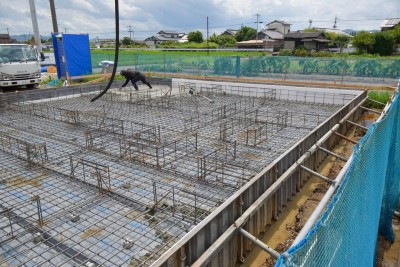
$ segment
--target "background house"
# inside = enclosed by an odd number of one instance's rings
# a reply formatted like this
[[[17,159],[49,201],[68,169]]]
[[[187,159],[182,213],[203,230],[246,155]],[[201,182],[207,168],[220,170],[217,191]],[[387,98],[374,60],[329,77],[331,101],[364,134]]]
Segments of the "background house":
[[[259,32],[257,38],[255,39],[264,41],[263,42],[263,48],[274,51],[278,51],[283,48],[284,42],[284,34],[278,31],[267,29]]]
[[[219,35],[226,35],[235,37],[234,36],[240,31],[238,30],[232,29],[228,29],[226,30],[222,33]]]
[[[383,21],[380,26],[382,32],[383,31],[390,30],[396,28],[394,27],[400,24],[400,18],[388,18]]]
[[[238,42],[237,45],[238,48],[253,48],[264,49],[270,51],[278,51],[283,48],[284,42],[284,35],[290,31],[290,24],[283,21],[275,20],[267,24],[266,23],[266,28],[258,32],[252,39],[248,41]]]
[[[266,29],[269,30],[278,32],[284,35],[290,32],[290,25],[292,24],[286,23],[288,22],[277,20],[275,20],[267,24],[266,25]]]
[[[238,49],[268,49],[265,40],[247,40],[249,41],[245,41],[237,42],[236,45]]]
[[[11,38],[9,34],[0,34],[0,43],[4,44],[9,43],[15,43],[16,41],[15,39]]]
[[[188,35],[187,34],[183,34],[182,37],[177,41],[180,43],[188,42]]]
[[[96,46],[98,48],[104,48],[111,47],[115,47],[115,39],[101,39],[97,38],[94,42],[94,46]]]
[[[295,32],[290,32],[285,35],[284,40],[284,49],[288,49],[293,50],[300,46],[303,46],[309,50],[314,50],[318,51],[320,50],[327,49],[329,41],[330,40],[326,39],[324,33],[320,32],[304,32],[299,31]]]
[[[145,44],[151,47],[153,47],[167,41],[176,41],[178,42],[182,39],[180,38],[184,38],[186,34],[184,33],[179,33],[175,31],[159,31],[156,36],[152,36],[147,38],[144,40]]]

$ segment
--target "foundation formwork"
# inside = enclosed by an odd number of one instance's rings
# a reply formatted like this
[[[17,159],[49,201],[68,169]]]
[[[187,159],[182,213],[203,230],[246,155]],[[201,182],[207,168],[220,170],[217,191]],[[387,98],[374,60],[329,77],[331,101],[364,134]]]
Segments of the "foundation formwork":
[[[36,91],[2,97],[0,123],[0,265],[21,266],[112,266],[185,265],[192,264],[290,165],[350,109],[359,102],[364,93],[351,91],[324,91],[238,84],[177,82],[163,81],[150,90],[135,91],[131,88],[113,89],[95,103],[89,101],[99,91],[94,87]],[[309,176],[299,174],[266,202],[260,211],[246,226],[247,231],[258,234],[270,224]],[[218,266],[232,266],[245,256],[253,244],[237,236],[207,264]],[[318,162],[324,155],[318,154],[313,161]]]

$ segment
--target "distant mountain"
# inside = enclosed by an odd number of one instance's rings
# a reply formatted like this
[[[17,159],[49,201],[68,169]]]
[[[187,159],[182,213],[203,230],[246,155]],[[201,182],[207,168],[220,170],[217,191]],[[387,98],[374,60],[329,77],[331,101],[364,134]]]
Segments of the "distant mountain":
[[[28,40],[32,38],[35,35],[31,34],[22,34],[18,35],[11,35],[11,38],[15,39],[19,42],[23,42]],[[41,39],[46,41],[50,38],[52,37],[50,36],[41,35]]]
[[[344,29],[346,30],[341,30],[344,32],[350,35],[353,35],[357,33],[358,32],[352,29]]]
[[[358,31],[351,29],[346,29],[342,31],[346,33],[348,34],[353,35],[354,35],[358,33],[360,31]],[[371,33],[379,32],[381,30],[364,30]]]

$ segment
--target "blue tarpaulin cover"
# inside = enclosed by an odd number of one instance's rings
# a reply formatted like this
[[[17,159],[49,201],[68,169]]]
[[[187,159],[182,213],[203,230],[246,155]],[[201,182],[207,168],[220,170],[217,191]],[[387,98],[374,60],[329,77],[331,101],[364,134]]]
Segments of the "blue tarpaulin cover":
[[[88,34],[52,34],[53,43],[54,49],[55,59],[57,67],[58,77],[75,76],[87,75],[92,74],[91,58],[90,49],[89,38]]]

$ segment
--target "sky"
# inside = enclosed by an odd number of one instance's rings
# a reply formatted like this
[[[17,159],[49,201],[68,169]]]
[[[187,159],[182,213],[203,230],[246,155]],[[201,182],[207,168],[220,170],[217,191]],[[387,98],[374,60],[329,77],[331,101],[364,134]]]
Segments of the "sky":
[[[129,37],[135,40],[143,40],[148,37],[155,35],[162,30],[168,30],[186,33],[197,30],[202,32],[205,39],[207,35],[207,16],[209,37],[214,33],[219,34],[228,29],[238,29],[242,26],[249,26],[261,30],[266,24],[275,20],[282,20],[291,24],[291,31],[301,30],[309,27],[311,19],[312,27],[327,28],[333,28],[336,19],[338,28],[342,30],[348,29],[359,30],[377,30],[384,19],[400,17],[400,0],[387,0],[383,2],[374,0],[211,0],[119,0],[119,12],[120,38]],[[115,0],[54,0],[59,32],[89,34],[89,39],[100,38],[115,38]],[[32,21],[30,11],[29,0],[0,0],[0,33],[9,33],[10,35],[33,34]],[[49,0],[34,0],[40,35],[49,36],[53,30]]]

